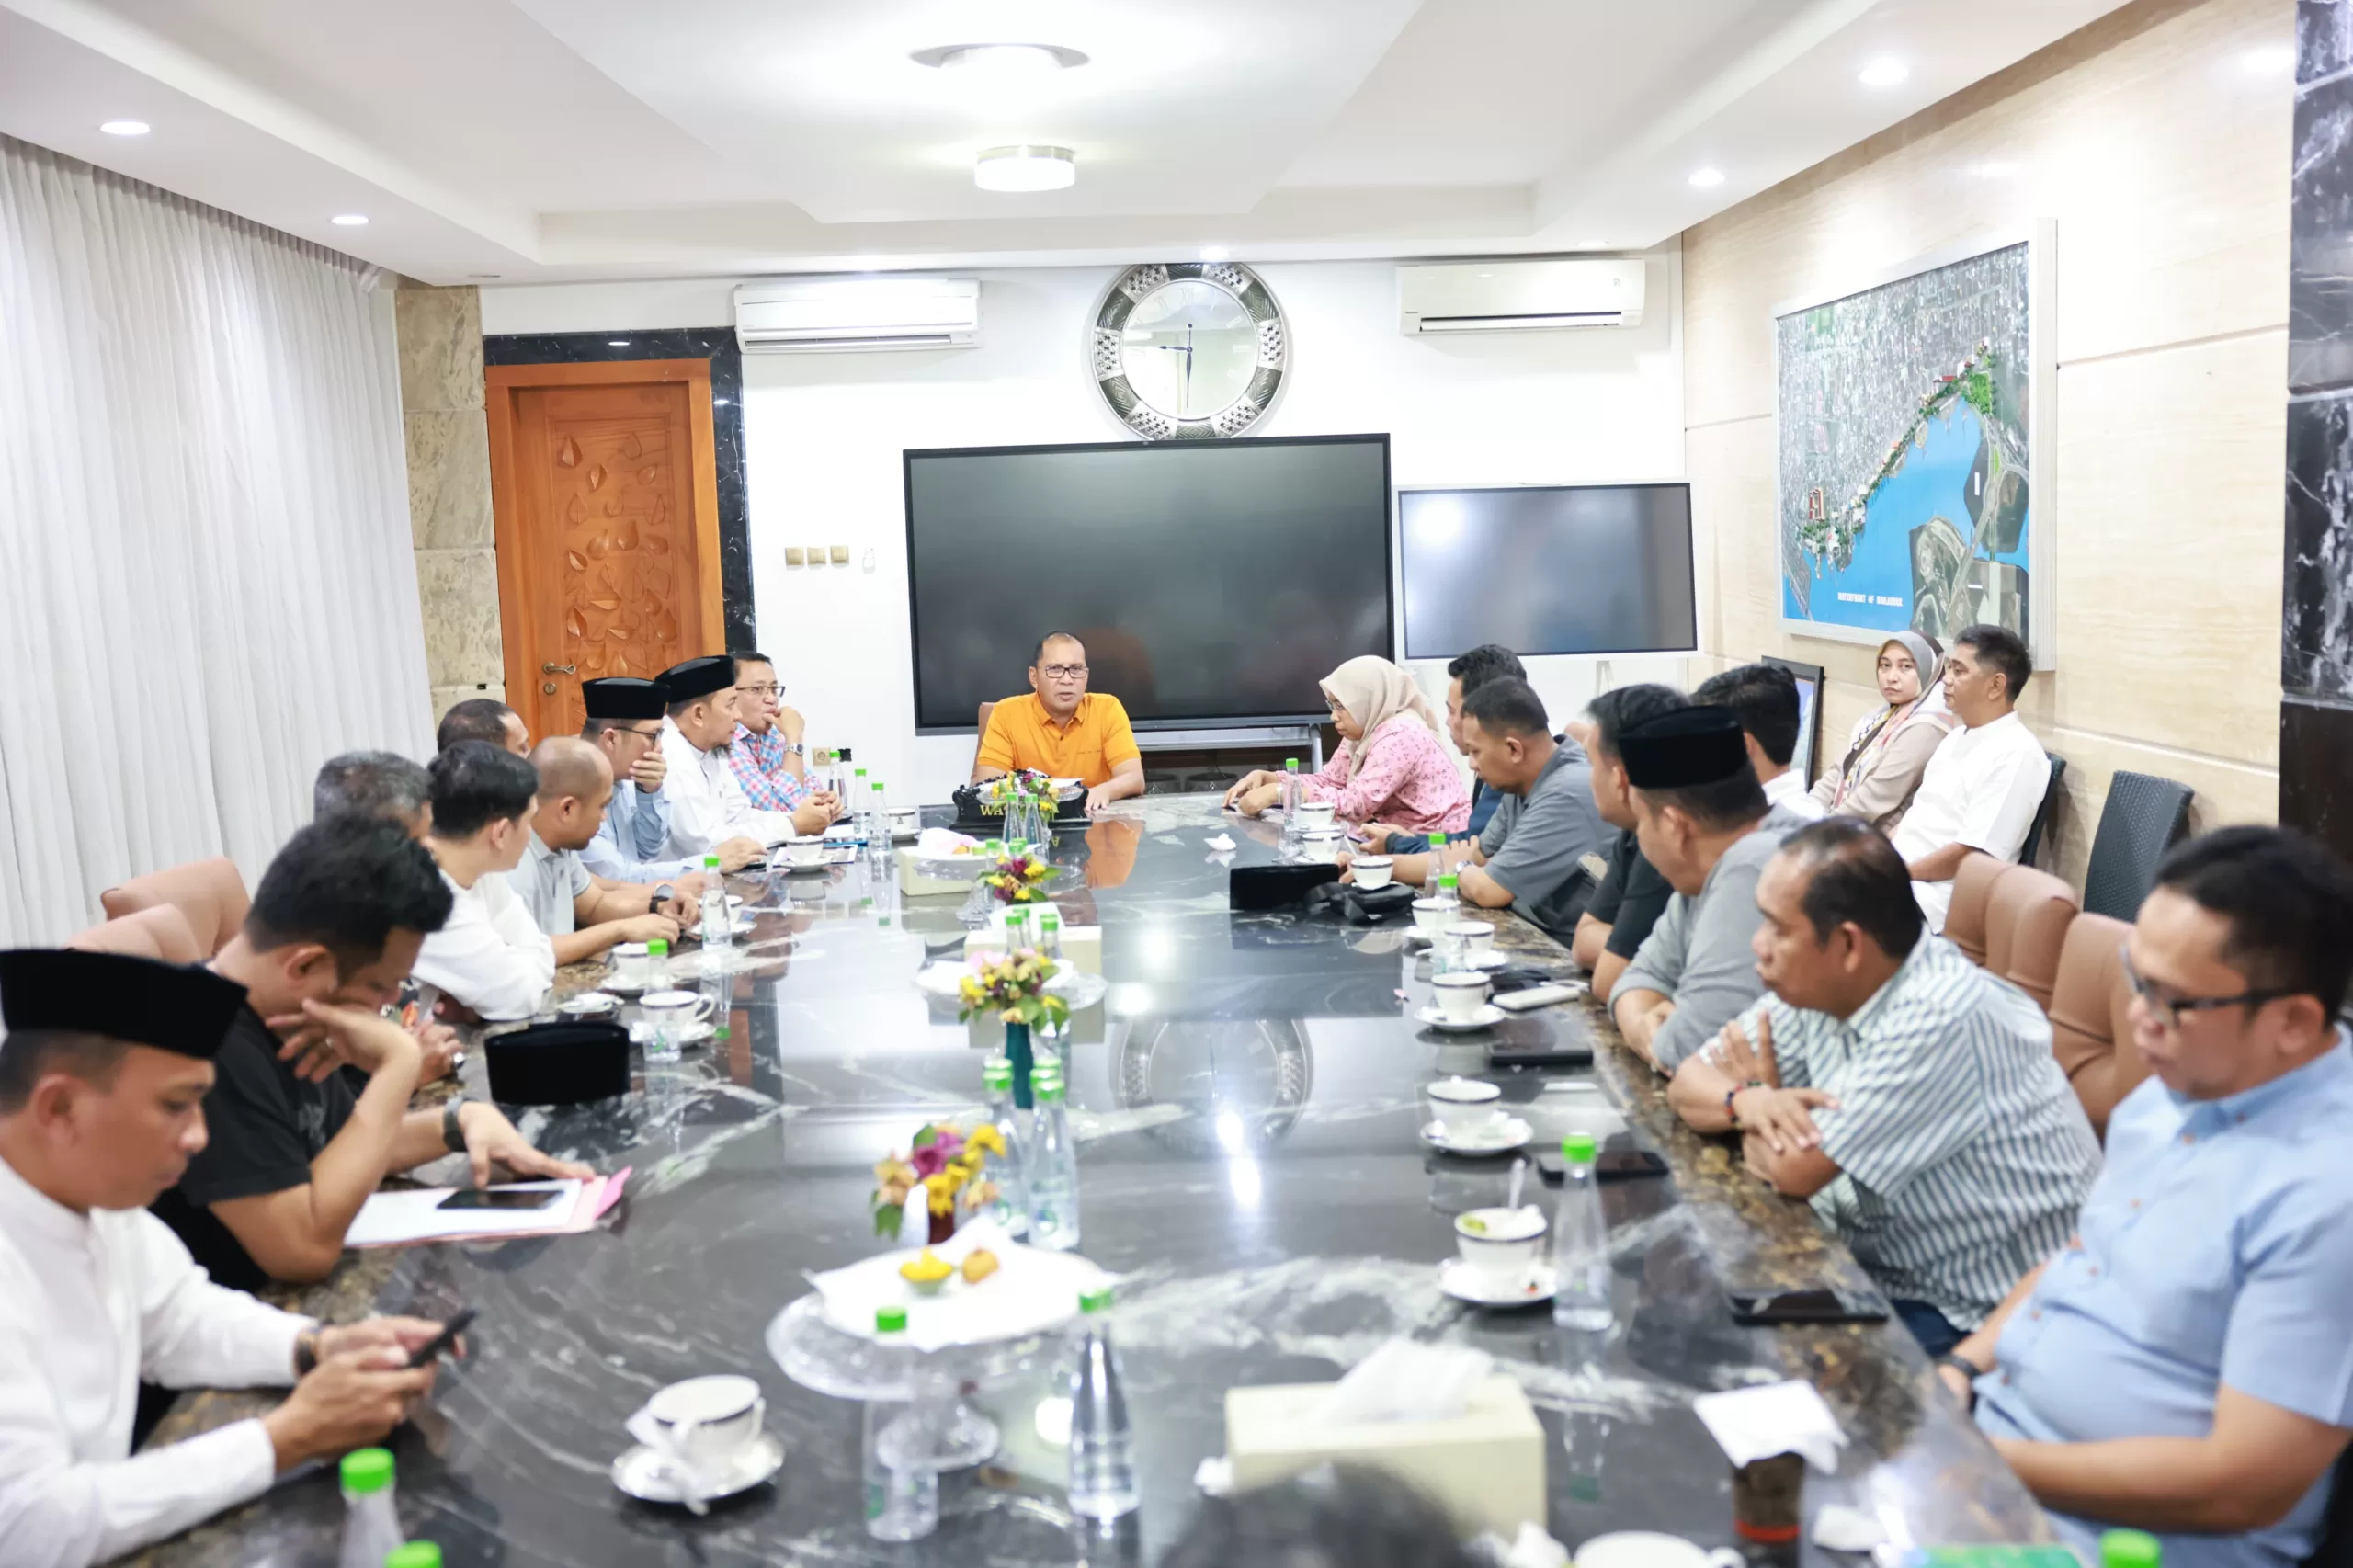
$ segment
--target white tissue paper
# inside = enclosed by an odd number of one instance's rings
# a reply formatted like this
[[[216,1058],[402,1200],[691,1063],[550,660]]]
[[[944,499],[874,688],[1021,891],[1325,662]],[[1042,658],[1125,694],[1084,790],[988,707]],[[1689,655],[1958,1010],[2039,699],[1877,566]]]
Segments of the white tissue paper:
[[[1813,1538],[1817,1545],[1827,1551],[1859,1554],[1868,1553],[1889,1539],[1886,1529],[1872,1516],[1857,1508],[1838,1504],[1826,1504],[1818,1510],[1813,1525]]]
[[[977,845],[980,841],[940,826],[921,830],[913,846],[915,854],[921,858],[942,859],[955,856],[961,849]]]
[[[1235,842],[1230,835],[1222,833],[1204,840],[1207,846],[1221,853],[1232,852],[1236,846]]]
[[[1504,1568],[1569,1568],[1572,1558],[1565,1546],[1532,1522],[1523,1522],[1516,1537],[1507,1541],[1495,1531],[1483,1532],[1471,1544],[1483,1551],[1489,1560]]]
[[[1318,1417],[1324,1424],[1336,1426],[1370,1423],[1445,1421],[1462,1416],[1472,1391],[1490,1375],[1494,1360],[1488,1354],[1466,1347],[1421,1344],[1393,1337],[1371,1352],[1333,1387]]]
[[[1230,1495],[1234,1490],[1233,1466],[1224,1455],[1205,1457],[1199,1462],[1194,1477],[1194,1483],[1206,1496],[1222,1497]]]
[[[1814,1386],[1802,1381],[1790,1381],[1698,1396],[1692,1406],[1734,1467],[1790,1451],[1802,1455],[1813,1470],[1835,1474],[1846,1436]]]

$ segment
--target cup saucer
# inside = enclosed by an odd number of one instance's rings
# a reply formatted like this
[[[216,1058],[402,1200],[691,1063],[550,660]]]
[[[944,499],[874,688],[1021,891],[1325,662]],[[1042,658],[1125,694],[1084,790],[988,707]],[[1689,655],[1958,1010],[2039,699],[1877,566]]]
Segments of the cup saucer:
[[[1438,1285],[1450,1297],[1479,1305],[1506,1307],[1530,1304],[1552,1299],[1557,1288],[1557,1272],[1550,1263],[1537,1261],[1517,1278],[1481,1269],[1459,1256],[1448,1259],[1439,1266]]]
[[[1483,954],[1470,956],[1467,960],[1472,968],[1483,971],[1497,971],[1508,967],[1512,961],[1509,954],[1497,951],[1490,951]]]
[[[698,1021],[688,1025],[678,1031],[677,1041],[681,1047],[700,1043],[712,1038],[715,1027],[709,1021]],[[630,1031],[632,1043],[644,1044],[650,1041],[652,1034],[652,1024],[641,1019],[631,1023]]]
[[[1483,1004],[1467,1018],[1455,1018],[1435,1006],[1424,1006],[1414,1015],[1419,1021],[1434,1028],[1450,1032],[1477,1030],[1490,1028],[1506,1017],[1505,1011],[1490,1003]]]
[[[631,996],[665,986],[670,983],[626,978],[614,973],[597,982],[597,990],[623,996]]]
[[[1525,1146],[1534,1137],[1531,1124],[1521,1117],[1503,1116],[1466,1134],[1449,1134],[1443,1122],[1433,1120],[1423,1127],[1419,1134],[1427,1145],[1459,1156],[1489,1157],[1510,1153]]]
[[[610,1473],[615,1485],[627,1494],[648,1503],[682,1504],[686,1499],[660,1454],[647,1446],[634,1446],[613,1461]],[[770,1480],[780,1470],[784,1458],[783,1445],[773,1435],[764,1432],[740,1450],[706,1501],[730,1496]]]

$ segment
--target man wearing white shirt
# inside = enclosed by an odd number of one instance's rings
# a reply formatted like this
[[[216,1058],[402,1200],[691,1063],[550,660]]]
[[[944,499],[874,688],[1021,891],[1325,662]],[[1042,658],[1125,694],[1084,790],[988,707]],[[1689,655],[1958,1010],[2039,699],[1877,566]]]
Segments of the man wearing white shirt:
[[[2032,670],[2025,645],[2017,635],[1999,626],[1977,624],[1961,630],[1947,661],[1944,686],[1949,707],[1965,727],[1950,733],[1931,756],[1914,801],[1891,838],[1909,867],[1915,892],[1932,931],[1942,932],[1957,869],[1971,850],[1981,850],[2001,860],[2016,862],[2050,786],[2050,758],[2014,710]]]
[[[246,1000],[244,988],[210,973],[116,954],[19,950],[0,957],[0,1553],[13,1568],[82,1568],[135,1551],[261,1494],[280,1472],[381,1438],[432,1386],[433,1369],[407,1370],[406,1358],[441,1329],[423,1319],[379,1319],[330,1329],[211,1283],[164,1224],[143,1210],[208,1142],[201,1103],[214,1075],[211,1059]],[[133,1457],[129,1451],[141,1378],[172,1388],[295,1385],[290,1397],[269,1414]]]
[[[659,677],[668,701],[661,744],[667,766],[665,790],[670,804],[669,853],[694,858],[717,851],[724,842],[741,836],[769,846],[801,833],[792,813],[753,809],[723,751],[733,735],[739,718],[733,656],[718,655],[675,665]]]
[[[700,855],[688,858],[669,849],[669,805],[665,786],[669,766],[661,747],[667,698],[660,682],[631,677],[608,677],[582,682],[585,718],[580,737],[602,752],[616,783],[602,821],[591,842],[580,851],[582,861],[593,874],[620,882],[671,882],[701,869]],[[763,860],[766,851],[756,840],[740,836],[717,846],[723,871],[733,872]]]
[[[555,964],[552,945],[504,874],[516,869],[529,846],[539,776],[528,761],[484,742],[467,740],[438,753],[431,765],[433,821],[426,845],[454,896],[449,921],[425,941],[413,971],[421,983],[487,1021],[530,1017],[552,984]]]
[[[1793,673],[1780,665],[1758,662],[1723,672],[1702,683],[1692,694],[1693,702],[1728,707],[1739,718],[1748,756],[1769,807],[1779,809],[1785,817],[1812,822],[1827,814],[1827,807],[1811,798],[1802,776],[1793,765],[1796,746],[1801,734],[1802,711]]]

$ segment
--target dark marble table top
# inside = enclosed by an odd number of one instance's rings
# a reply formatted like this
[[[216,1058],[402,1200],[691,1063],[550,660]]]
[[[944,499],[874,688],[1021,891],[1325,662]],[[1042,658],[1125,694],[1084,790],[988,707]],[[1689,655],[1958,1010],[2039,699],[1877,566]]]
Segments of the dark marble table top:
[[[871,1255],[870,1167],[931,1118],[977,1107],[983,1041],[910,984],[927,950],[961,937],[960,898],[903,899],[885,868],[742,879],[760,922],[728,980],[729,1039],[646,1073],[628,1100],[517,1119],[543,1147],[635,1175],[626,1201],[587,1235],[350,1255],[332,1282],[289,1301],[329,1316],[478,1308],[473,1353],[395,1441],[403,1522],[456,1565],[1154,1562],[1188,1521],[1198,1462],[1224,1451],[1222,1391],[1236,1384],[1327,1381],[1392,1335],[1481,1346],[1521,1381],[1545,1425],[1552,1533],[1571,1546],[1608,1528],[1665,1528],[1713,1547],[1732,1540],[1728,1467],[1689,1407],[1695,1393],[1797,1375],[1815,1381],[1852,1437],[1838,1475],[1810,1477],[1807,1504],[1855,1503],[1907,1542],[2049,1540],[2040,1511],[1948,1400],[1900,1326],[1742,1330],[1727,1318],[1723,1281],[1825,1282],[1858,1277],[1845,1249],[1673,1118],[1650,1072],[1620,1047],[1600,1009],[1577,1004],[1507,1021],[1506,1032],[1585,1036],[1598,1049],[1592,1070],[1490,1072],[1480,1036],[1439,1036],[1410,1017],[1430,999],[1427,970],[1397,929],[1349,927],[1328,916],[1229,914],[1214,797],[1149,798],[1058,844],[1066,921],[1100,926],[1108,998],[1074,1019],[1070,1095],[1082,1140],[1082,1252],[1127,1278],[1117,1319],[1145,1490],[1142,1513],[1108,1538],[1074,1530],[1062,1497],[1063,1457],[1033,1431],[1044,1376],[979,1398],[1005,1432],[995,1461],[946,1478],[938,1535],[907,1549],[872,1543],[860,1522],[858,1407],[791,1383],[762,1348],[763,1327],[820,1270]],[[1452,1214],[1502,1199],[1506,1164],[1433,1154],[1418,1142],[1424,1083],[1454,1072],[1494,1078],[1545,1143],[1578,1119],[1620,1118],[1629,1139],[1665,1153],[1673,1176],[1605,1187],[1617,1265],[1618,1326],[1605,1337],[1558,1333],[1545,1309],[1487,1312],[1440,1293],[1434,1266],[1453,1253]],[[625,1498],[608,1479],[627,1415],[665,1382],[722,1369],[757,1377],[788,1460],[779,1478],[699,1518]],[[225,1568],[332,1562],[343,1506],[331,1478],[314,1473],[142,1556],[151,1563]],[[161,1443],[265,1407],[259,1394],[206,1392],[184,1398],[154,1438]],[[1500,916],[1498,943],[1524,961],[1569,972],[1566,951],[1529,924]],[[1275,858],[1273,827],[1224,821],[1244,863]]]

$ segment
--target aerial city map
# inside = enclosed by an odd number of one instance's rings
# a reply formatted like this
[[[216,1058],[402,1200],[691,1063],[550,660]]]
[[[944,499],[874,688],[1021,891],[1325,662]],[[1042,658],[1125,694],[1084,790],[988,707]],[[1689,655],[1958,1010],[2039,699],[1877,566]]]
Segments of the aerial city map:
[[[2029,506],[2029,248],[2023,242],[1778,318],[1780,553],[1784,618],[1851,632],[1921,630],[1944,640],[1963,625],[1989,620],[2028,636]]]

